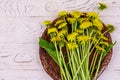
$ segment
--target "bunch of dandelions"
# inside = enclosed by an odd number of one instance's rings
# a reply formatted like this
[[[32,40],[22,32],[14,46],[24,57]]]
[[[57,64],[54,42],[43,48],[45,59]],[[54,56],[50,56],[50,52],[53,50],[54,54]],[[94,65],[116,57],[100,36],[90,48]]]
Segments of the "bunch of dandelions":
[[[43,24],[47,26],[47,34],[48,34],[50,38],[50,42],[55,46],[57,58],[59,67],[60,67],[60,70],[61,80],[91,80],[92,78],[95,80],[96,80],[98,72],[99,72],[100,65],[102,60],[105,56],[110,50],[112,48],[111,45],[113,46],[112,43],[108,43],[108,38],[104,35],[109,31],[107,30],[103,32],[104,25],[103,24],[99,18],[98,14],[95,12],[90,12],[86,13],[79,11],[73,11],[69,12],[65,11],[61,11],[58,15],[58,19],[54,23],[51,21],[44,21],[44,23]],[[91,54],[92,56],[91,61],[90,58]],[[66,50],[63,50],[64,49]]]

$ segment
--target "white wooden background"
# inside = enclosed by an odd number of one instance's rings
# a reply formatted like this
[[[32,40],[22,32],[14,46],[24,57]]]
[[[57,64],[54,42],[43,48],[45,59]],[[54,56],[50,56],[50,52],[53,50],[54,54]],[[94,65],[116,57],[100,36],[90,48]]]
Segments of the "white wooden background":
[[[54,19],[59,11],[64,10],[72,10],[91,11],[97,11],[98,2],[103,2],[107,4],[108,5],[108,9],[104,11],[100,14],[101,18],[105,23],[106,24],[110,23],[114,25],[116,29],[114,33],[111,34],[112,36],[113,41],[117,41],[117,43],[114,47],[114,51],[113,54],[112,59],[108,67],[104,72],[99,78],[98,80],[120,80],[120,0],[0,0],[0,80],[52,80],[46,73],[43,69],[39,59],[39,47],[38,42],[41,35],[45,28],[41,25],[41,22],[46,19]]]

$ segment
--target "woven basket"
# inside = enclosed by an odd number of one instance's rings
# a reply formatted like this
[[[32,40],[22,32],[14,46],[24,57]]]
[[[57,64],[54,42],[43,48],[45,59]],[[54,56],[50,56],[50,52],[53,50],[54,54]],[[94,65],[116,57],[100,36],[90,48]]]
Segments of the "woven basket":
[[[60,80],[60,72],[59,67],[49,55],[44,49],[40,47],[39,50],[40,59],[42,63],[43,67],[48,74],[55,80]],[[98,76],[99,77],[106,68],[108,65],[111,59],[112,55],[112,48],[109,53],[106,55],[102,61],[99,71]],[[49,41],[49,38],[47,34],[47,29],[46,29],[43,34],[42,37],[44,39]],[[104,35],[108,38],[108,42],[111,43],[112,41],[111,37],[109,32],[108,32]],[[103,30],[104,31],[108,30],[107,29],[107,27],[103,24],[104,25]],[[55,19],[53,22],[53,25],[57,20],[59,19]]]

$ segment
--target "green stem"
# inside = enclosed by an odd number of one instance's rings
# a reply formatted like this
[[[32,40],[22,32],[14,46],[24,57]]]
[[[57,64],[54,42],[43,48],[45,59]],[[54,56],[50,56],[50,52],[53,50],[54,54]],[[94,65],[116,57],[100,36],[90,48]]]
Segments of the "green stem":
[[[103,51],[100,56],[100,57],[97,68],[94,78],[94,80],[96,80],[98,75],[98,73],[100,66],[102,59]]]
[[[75,23],[75,29],[74,29],[76,32],[77,28],[77,20]]]
[[[97,60],[98,54],[99,53],[94,53],[95,55],[93,57],[92,61],[93,63],[91,65],[91,69],[90,67],[91,73],[91,78],[93,74],[93,72],[95,69],[95,65]]]
[[[80,65],[81,65],[80,53],[81,55],[79,48],[77,48],[76,51],[78,59],[78,64],[77,69],[79,66]],[[81,79],[82,77],[80,72],[77,74],[81,76],[78,77]]]
[[[87,44],[86,46],[86,50],[87,52],[86,53],[88,54],[86,60],[86,69],[87,77],[86,75],[87,79],[88,80],[90,80],[90,76],[89,67],[89,46],[88,48],[89,45],[89,43],[87,43],[88,45]]]
[[[88,54],[86,59],[86,78],[87,78],[87,80],[90,80],[90,72],[89,72],[89,55],[90,53],[89,52],[90,51],[90,40],[88,42],[86,42],[85,50],[87,55]],[[92,32],[91,33],[89,32],[89,29],[86,30],[87,31],[87,36],[91,36],[92,35]],[[89,33],[90,33],[90,34]]]
[[[83,60],[82,61],[80,60],[80,63],[73,78],[73,80],[76,80],[77,75],[79,73],[79,71],[81,71],[82,80],[86,80],[86,77],[85,77],[85,72],[83,71],[84,70],[84,66],[83,63],[84,63],[86,57],[83,57]],[[81,51],[84,56],[84,50],[82,49],[82,51]],[[77,51],[78,51],[78,50]],[[79,53],[79,52],[78,52]]]
[[[98,39],[98,40],[91,50],[90,55],[92,53],[96,46],[99,42],[101,38],[102,34]],[[103,35],[107,33],[108,31],[107,29],[103,34]]]
[[[71,62],[73,69],[73,74],[75,74],[76,70],[75,65],[75,61],[73,55],[75,54],[71,51],[70,50]]]
[[[59,66],[60,66],[60,71],[62,75],[61,76],[64,79],[67,80],[65,72],[64,72],[64,69],[62,68],[62,62],[61,62],[61,59],[58,51],[57,44],[56,42],[54,42],[55,48],[57,53],[58,61],[59,62]],[[62,76],[63,75],[63,76]]]
[[[74,75],[73,68],[71,61],[71,58],[69,50],[66,48],[67,50],[68,59],[68,63],[70,67],[71,73],[72,73],[71,76],[73,76]]]
[[[64,66],[67,79],[67,80],[71,80],[70,72],[69,71],[67,65],[65,61],[65,59],[62,52],[62,48],[60,46],[60,54],[62,58],[63,66]]]
[[[83,71],[82,65],[84,61],[83,62],[82,61],[80,65],[79,65],[77,70],[73,78],[73,80],[76,80],[77,75],[81,69],[82,80],[86,80],[85,77],[85,75]]]

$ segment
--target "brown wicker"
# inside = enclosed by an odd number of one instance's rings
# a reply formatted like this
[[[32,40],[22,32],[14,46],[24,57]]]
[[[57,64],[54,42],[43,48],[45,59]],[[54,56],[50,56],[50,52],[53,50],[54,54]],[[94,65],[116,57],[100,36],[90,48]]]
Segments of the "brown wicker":
[[[44,49],[40,47],[39,51],[40,57],[40,59],[45,70],[54,80],[60,80],[59,66],[58,66],[48,54]],[[99,77],[106,68],[107,67],[109,62],[110,62],[112,55],[112,48],[109,53],[106,55],[102,61],[99,71],[98,76]],[[49,40],[49,37],[47,35],[47,31],[45,30],[42,36],[43,39],[48,40]],[[111,37],[109,32],[108,32],[104,35],[108,38],[108,42],[111,43],[112,41]],[[105,25],[104,26],[103,31],[105,31],[107,29]]]

